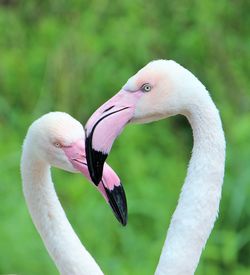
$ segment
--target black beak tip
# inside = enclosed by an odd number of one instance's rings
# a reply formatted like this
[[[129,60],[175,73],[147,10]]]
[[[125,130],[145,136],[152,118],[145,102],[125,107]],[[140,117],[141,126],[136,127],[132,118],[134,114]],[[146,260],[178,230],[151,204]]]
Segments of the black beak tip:
[[[127,203],[125,193],[122,184],[118,185],[120,186],[116,186],[112,189],[114,190],[110,190],[105,187],[105,188],[109,202],[110,205],[118,221],[124,226],[126,226],[127,222]]]
[[[98,185],[102,178],[103,171],[103,167],[108,154],[102,153],[104,152],[96,151],[96,150],[92,148],[92,135],[86,137],[85,142],[86,156],[89,172],[91,178],[95,185]]]
[[[96,186],[102,182],[103,167],[108,154],[93,149],[92,144],[92,140],[93,130],[90,135],[86,137],[85,142],[86,157],[90,176],[92,180]],[[121,183],[117,186],[113,186],[115,187],[111,190],[110,190],[104,186],[108,199],[110,205],[118,221],[125,227],[127,223],[127,204],[125,192]]]

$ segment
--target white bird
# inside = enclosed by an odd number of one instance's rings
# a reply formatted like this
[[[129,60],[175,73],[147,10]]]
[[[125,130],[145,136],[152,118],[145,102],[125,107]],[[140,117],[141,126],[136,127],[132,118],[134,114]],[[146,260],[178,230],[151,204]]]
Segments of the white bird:
[[[37,120],[30,126],[23,145],[23,149],[21,161],[21,173],[23,185],[23,190],[27,205],[33,221],[49,253],[61,274],[68,275],[92,275],[103,274],[100,268],[89,253],[81,243],[78,237],[72,228],[58,199],[51,177],[50,166],[54,166],[72,172],[81,172],[89,179],[85,156],[85,133],[81,124],[68,114],[59,112],[53,112],[43,116]],[[119,178],[109,166],[105,164],[104,172],[102,180],[97,185],[98,189],[112,208],[118,220],[124,225],[127,223],[127,208],[125,194],[121,184]]]
[[[219,113],[206,88],[193,74],[174,61],[159,60],[151,62],[129,79],[120,92],[100,107],[91,117],[86,126],[86,149],[88,166],[92,180],[97,183],[102,175],[102,169],[100,163],[100,159],[96,158],[97,154],[105,161],[114,140],[128,122],[133,121],[139,123],[149,122],[179,114],[186,116],[191,125],[193,132],[194,144],[186,178],[179,199],[177,207],[172,217],[160,258],[155,274],[188,275],[195,273],[202,251],[213,227],[218,213],[224,174],[225,158],[225,140]]]

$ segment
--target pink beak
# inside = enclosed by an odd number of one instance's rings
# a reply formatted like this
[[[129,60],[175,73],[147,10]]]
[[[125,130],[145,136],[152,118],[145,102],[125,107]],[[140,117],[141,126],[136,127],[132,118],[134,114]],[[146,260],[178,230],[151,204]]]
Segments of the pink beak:
[[[113,97],[105,103],[99,108],[93,114],[88,121],[85,128],[86,132],[86,139],[85,143],[86,149],[86,156],[91,179],[94,183],[98,183],[101,179],[103,174],[103,167],[106,159],[114,141],[121,132],[125,126],[132,118],[134,114],[135,110],[136,104],[140,98],[143,93],[139,90],[134,92],[126,91],[127,90],[122,90]]]
[[[127,205],[125,193],[123,187],[117,174],[113,171],[111,167],[105,163],[103,171],[103,175],[99,182],[95,184],[102,195],[106,201],[111,207],[116,217],[121,224],[125,226],[127,223]],[[85,143],[83,139],[82,139],[69,146],[62,148],[64,152],[75,169],[79,171],[86,177],[91,181],[88,169],[87,164],[85,153]]]

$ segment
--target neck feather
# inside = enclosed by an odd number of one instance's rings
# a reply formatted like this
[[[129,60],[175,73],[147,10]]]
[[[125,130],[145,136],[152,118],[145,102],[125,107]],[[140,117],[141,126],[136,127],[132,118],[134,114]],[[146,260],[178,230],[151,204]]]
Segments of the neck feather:
[[[188,172],[182,190],[177,207],[173,215],[157,269],[155,274],[193,274],[198,264],[200,256],[213,227],[218,213],[224,174],[225,152],[225,140],[220,118],[218,111],[206,90],[195,104],[189,106],[189,110],[185,113],[191,125],[193,131],[194,143],[191,159],[189,163]]]
[[[21,163],[21,170],[23,185],[23,190],[27,205],[33,221],[49,253],[61,274],[78,274],[82,275],[93,274],[103,274],[99,267],[89,253],[83,246],[69,223],[56,194],[51,178],[50,167],[48,164],[36,159],[29,148],[27,139],[23,147],[23,151]]]

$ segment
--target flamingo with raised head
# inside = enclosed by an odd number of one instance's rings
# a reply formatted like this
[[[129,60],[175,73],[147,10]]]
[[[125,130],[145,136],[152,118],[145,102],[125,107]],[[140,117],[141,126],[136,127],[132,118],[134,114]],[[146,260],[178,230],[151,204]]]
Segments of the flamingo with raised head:
[[[49,253],[61,274],[68,275],[92,275],[103,274],[101,270],[93,258],[81,243],[78,237],[72,228],[58,199],[51,177],[50,167],[53,166],[71,172],[81,172],[86,178],[90,179],[87,167],[85,155],[85,133],[82,125],[76,120],[68,114],[60,112],[53,112],[45,115],[33,122],[28,131],[23,146],[23,150],[21,160],[21,173],[23,185],[23,190],[27,205],[33,221]],[[119,178],[109,166],[105,163],[102,177],[96,186],[105,199],[110,205],[116,217],[121,224],[126,225],[127,219],[127,207],[125,194]]]
[[[146,123],[179,114],[186,116],[191,125],[193,132],[194,144],[186,178],[182,188],[177,207],[173,215],[155,274],[187,275],[195,273],[202,251],[213,227],[218,213],[224,174],[225,158],[225,140],[219,113],[206,88],[191,72],[175,62],[170,60],[157,60],[149,63],[128,80],[120,91],[97,110],[91,117],[86,126],[86,145],[87,161],[91,177],[94,182],[99,182],[102,175],[103,164],[108,155],[114,140],[128,122]]]

